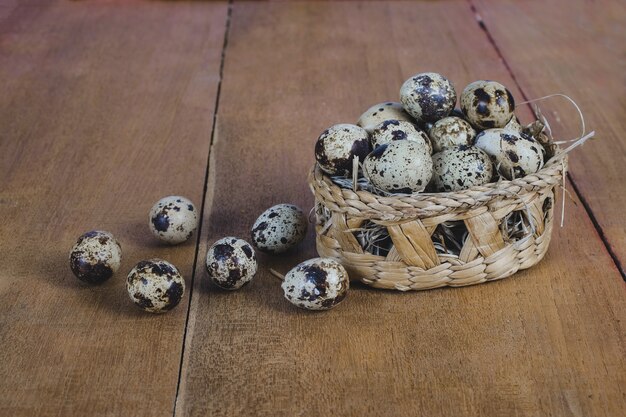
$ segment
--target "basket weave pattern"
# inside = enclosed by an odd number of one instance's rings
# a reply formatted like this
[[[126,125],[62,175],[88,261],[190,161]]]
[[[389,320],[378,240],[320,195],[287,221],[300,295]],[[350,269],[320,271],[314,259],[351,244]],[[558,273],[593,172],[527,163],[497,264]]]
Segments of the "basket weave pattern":
[[[553,223],[554,187],[561,184],[567,164],[566,158],[552,158],[539,172],[511,181],[501,181],[456,192],[385,197],[365,191],[355,191],[339,187],[315,165],[309,176],[309,184],[316,200],[317,212],[326,211],[329,216],[317,216],[316,233],[317,250],[320,256],[335,258],[344,265],[353,280],[358,280],[377,288],[403,290],[423,290],[446,286],[466,286],[504,278],[538,263],[546,253],[550,240]],[[440,223],[462,220],[469,234],[458,255],[437,252],[431,236]],[[367,220],[387,228],[393,246],[385,257],[366,252],[353,233]],[[508,239],[502,232],[504,218],[514,211],[523,211],[533,226],[520,239]]]

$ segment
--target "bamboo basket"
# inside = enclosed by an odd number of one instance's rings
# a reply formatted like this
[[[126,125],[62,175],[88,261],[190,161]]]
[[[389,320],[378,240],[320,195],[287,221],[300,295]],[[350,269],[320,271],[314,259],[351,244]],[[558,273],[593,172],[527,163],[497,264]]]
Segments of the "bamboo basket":
[[[309,185],[315,197],[316,211],[316,245],[319,256],[335,258],[344,265],[352,280],[358,280],[376,288],[402,290],[424,290],[447,286],[456,287],[483,283],[508,277],[520,270],[532,267],[543,258],[549,246],[553,224],[555,187],[562,183],[567,166],[567,156],[553,145],[549,151],[548,160],[540,171],[522,178],[488,184],[456,192],[426,193],[388,197],[376,195],[364,190],[355,190],[338,187],[316,164],[310,172]],[[386,228],[390,242],[390,250],[383,256],[366,251],[353,232],[367,222]],[[466,229],[466,236],[458,255],[438,251],[432,236],[438,226],[455,222]],[[507,220],[514,212],[521,212],[531,226],[512,238],[507,228]]]

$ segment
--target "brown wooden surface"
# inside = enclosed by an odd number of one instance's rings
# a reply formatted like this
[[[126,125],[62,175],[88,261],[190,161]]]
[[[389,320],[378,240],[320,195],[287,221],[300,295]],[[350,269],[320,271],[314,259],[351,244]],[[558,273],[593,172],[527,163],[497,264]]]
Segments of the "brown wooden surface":
[[[196,240],[171,248],[157,245],[147,229],[147,212],[156,199],[174,192],[182,194],[201,204],[207,155],[215,97],[226,12],[225,4],[89,4],[81,2],[41,3],[36,5],[15,6],[0,24],[0,218],[0,416],[169,416],[173,410],[187,309],[188,296],[179,308],[164,316],[145,315],[129,301],[125,286],[125,275],[135,263],[145,258],[162,257],[178,265],[190,285]],[[121,242],[124,258],[119,272],[104,285],[93,287],[81,283],[69,272],[68,251],[81,233],[95,228],[111,231]]]
[[[315,255],[311,239],[291,257],[262,257],[262,268],[254,283],[236,294],[215,290],[206,283],[201,264],[197,268],[177,411],[177,415],[490,415],[617,415],[624,406],[624,285],[582,207],[568,204],[568,221],[577,226],[558,230],[547,259],[535,268],[502,282],[461,289],[405,294],[369,290],[356,285],[345,303],[334,311],[317,315],[293,309],[283,297],[277,281],[268,273],[268,266],[284,271],[298,261]],[[288,201],[310,208],[312,201],[303,174],[313,161],[311,148],[320,130],[337,122],[351,122],[372,103],[396,98],[399,84],[412,73],[437,68],[462,86],[478,76],[514,84],[465,2],[403,3],[303,3],[272,5],[235,2],[225,66],[211,170],[201,254],[209,243],[227,233],[245,237],[257,214],[270,205]]]
[[[269,274],[269,267],[285,272],[299,261],[315,255],[312,231],[298,250],[281,257],[260,256],[260,272],[250,285],[237,292],[218,291],[207,283],[203,262],[208,245],[225,234],[247,238],[250,225],[265,208],[280,202],[292,202],[308,210],[313,202],[305,178],[313,159],[312,145],[320,131],[333,123],[352,122],[372,103],[396,98],[401,81],[417,71],[434,70],[448,75],[459,89],[476,78],[500,79],[520,100],[521,93],[465,0],[434,2],[303,2],[281,3],[234,2],[226,51],[221,50],[227,19],[226,3],[148,3],[127,5],[84,2],[17,6],[12,2],[0,3],[0,174],[0,254],[0,415],[172,415],[212,415],[256,415],[619,416],[626,406],[625,285],[582,204],[567,202],[566,228],[556,228],[550,250],[542,263],[503,281],[472,287],[408,293],[377,291],[355,284],[345,302],[333,311],[317,314],[294,309],[283,297],[278,281]],[[201,204],[222,52],[225,57],[216,126],[209,162],[203,225],[193,283],[195,240],[180,247],[162,248],[151,240],[144,218],[153,201],[172,192],[186,195]],[[123,277],[137,260],[157,255],[181,267],[191,291],[177,309],[163,316],[146,316],[129,303]],[[119,237],[125,253],[121,270],[108,284],[93,288],[72,278],[65,257],[75,237],[91,228],[108,229]],[[621,116],[586,108],[610,132],[620,132]],[[538,95],[555,86],[558,74],[545,73]],[[508,62],[519,81],[534,68]],[[586,83],[558,85],[575,97]],[[623,216],[611,211],[603,217],[623,228]],[[618,152],[603,154],[609,167],[619,164]],[[571,173],[576,181],[586,167],[574,160]],[[587,202],[603,196],[580,185]],[[618,88],[607,91],[608,101],[619,101]],[[602,67],[609,77],[619,78],[620,70]],[[528,22],[545,19],[528,13]],[[617,146],[592,143],[585,147]]]
[[[626,196],[625,168],[626,158],[626,123],[623,116],[626,111],[626,61],[624,51],[626,43],[626,2],[604,0],[591,2],[582,0],[530,1],[510,1],[472,0],[500,50],[527,96],[535,98],[558,92],[570,95],[580,106],[589,129],[597,130],[597,139],[573,154],[570,159],[571,175],[582,196],[588,204],[622,269],[626,266],[626,225],[625,219]],[[564,138],[578,135],[578,126],[572,121],[577,117],[565,101],[540,103],[556,132]]]

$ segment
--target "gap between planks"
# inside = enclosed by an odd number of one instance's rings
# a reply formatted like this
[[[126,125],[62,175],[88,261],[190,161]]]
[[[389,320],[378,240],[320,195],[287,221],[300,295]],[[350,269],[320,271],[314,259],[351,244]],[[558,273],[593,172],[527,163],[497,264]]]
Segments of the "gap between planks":
[[[585,197],[581,193],[574,179],[571,174],[567,171],[567,177],[571,183],[575,194],[577,195],[583,206],[605,248],[612,260],[617,270],[620,274],[623,280],[626,281],[626,273],[617,255],[614,251],[603,230]],[[506,70],[521,93],[524,101],[529,101],[524,89],[518,80],[514,72],[502,53],[495,39],[487,27],[477,8],[472,0],[467,0],[477,23],[486,36],[488,41],[492,46],[496,53],[503,63]],[[530,103],[525,104],[530,108]],[[562,198],[566,198],[564,192]]]
[[[210,158],[214,142],[221,90],[226,50],[228,46],[228,39],[230,31],[233,5],[233,0],[228,0],[228,8],[225,21],[225,28],[221,54],[220,59],[219,76],[212,119],[212,123],[209,146],[206,159],[206,166],[202,194],[202,201],[200,211],[200,216],[198,225],[195,251],[189,288],[189,293],[187,309],[182,340],[182,346],[174,400],[173,402],[172,417],[176,417],[176,409],[179,395],[182,376],[189,323],[196,272],[202,234],[202,229],[204,217],[210,167]]]

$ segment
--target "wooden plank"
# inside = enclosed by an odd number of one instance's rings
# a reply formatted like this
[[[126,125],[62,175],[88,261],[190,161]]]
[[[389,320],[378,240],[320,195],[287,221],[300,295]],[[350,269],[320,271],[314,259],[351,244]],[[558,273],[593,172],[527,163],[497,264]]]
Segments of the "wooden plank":
[[[14,7],[9,18],[0,24],[0,181],[0,265],[0,416],[169,416],[173,410],[189,296],[177,309],[161,317],[144,314],[129,301],[125,286],[126,273],[141,259],[161,256],[179,266],[189,286],[195,250],[195,239],[179,247],[161,247],[151,237],[146,223],[149,207],[162,196],[177,192],[201,203],[227,6],[224,2],[210,4],[54,2]],[[68,264],[68,252],[78,235],[95,228],[109,230],[120,240],[124,252],[121,270],[103,286],[90,287],[73,277]]]
[[[526,2],[475,0],[476,6],[486,25],[525,93],[531,99],[554,93],[569,94],[580,106],[589,130],[596,130],[598,139],[573,153],[570,158],[570,173],[578,189],[593,213],[615,257],[623,268],[626,263],[626,222],[623,214],[626,203],[626,186],[624,180],[624,162],[626,158],[626,122],[623,117],[626,88],[624,57],[626,50],[626,2],[615,0],[604,0],[592,3],[580,0],[560,0],[548,2]],[[540,103],[556,134],[566,140],[579,134],[578,115],[565,100]]]
[[[312,231],[298,250],[282,257],[260,256],[260,271],[252,283],[238,292],[224,292],[209,286],[202,264],[197,266],[176,416],[404,415],[457,416],[619,415],[625,404],[624,285],[583,209],[568,202],[568,226],[556,231],[552,247],[543,263],[512,278],[468,288],[411,293],[372,290],[355,284],[345,302],[334,311],[316,314],[295,309],[283,297],[278,281],[268,272],[270,267],[284,272],[303,259],[315,256]],[[370,104],[396,98],[401,82],[416,71],[435,70],[449,75],[459,88],[476,78],[500,79],[519,95],[504,66],[475,21],[466,1],[435,2],[235,3],[225,63],[204,225],[200,254],[213,241],[225,235],[247,237],[253,220],[269,205],[290,201],[308,210],[313,204],[305,179],[313,160],[313,144],[321,130],[337,122],[354,122]]]

